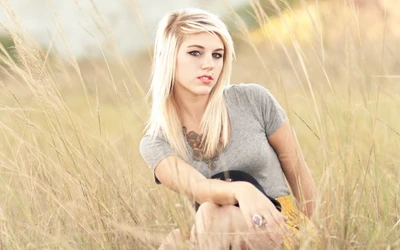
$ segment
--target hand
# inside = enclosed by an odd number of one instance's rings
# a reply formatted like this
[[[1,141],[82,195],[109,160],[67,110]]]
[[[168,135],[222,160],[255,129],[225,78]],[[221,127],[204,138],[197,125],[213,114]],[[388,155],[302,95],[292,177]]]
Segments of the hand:
[[[267,237],[274,243],[277,245],[281,245],[283,243],[284,235],[288,234],[288,230],[285,222],[289,219],[278,211],[270,200],[256,188],[251,184],[247,182],[236,182],[235,197],[239,204],[241,210],[244,216],[249,227],[250,231],[258,231],[262,230],[266,232]],[[256,214],[260,215],[263,219],[263,225],[259,227],[256,227],[253,222],[253,216]]]

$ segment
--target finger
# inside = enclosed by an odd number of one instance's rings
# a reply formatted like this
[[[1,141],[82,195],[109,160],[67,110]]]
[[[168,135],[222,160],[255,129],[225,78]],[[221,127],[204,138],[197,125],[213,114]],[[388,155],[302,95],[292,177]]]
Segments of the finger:
[[[265,219],[263,215],[261,214],[253,214],[252,219],[253,224],[253,228],[259,228],[263,226],[266,220]]]
[[[289,219],[288,216],[284,215],[283,214],[283,218],[286,223]]]
[[[289,230],[285,221],[282,221],[282,222],[278,224],[279,228],[282,234],[283,233],[285,235],[289,235]]]
[[[252,226],[255,228],[252,230],[255,235],[260,235],[257,237],[263,237],[259,239],[261,239],[264,241],[269,242],[270,246],[279,246],[283,238],[283,236],[275,222],[275,221],[272,216],[271,213],[265,212],[264,213],[260,213],[260,214],[263,218],[263,222],[262,226]]]
[[[290,235],[290,233],[288,227],[286,223],[289,222],[289,217],[285,215],[283,216],[284,222],[283,224],[282,222],[282,227],[284,228],[284,232],[286,236]]]
[[[278,217],[274,217],[276,220],[276,222],[280,229],[284,234],[288,234],[288,231],[289,233],[286,223],[287,219],[288,220],[287,216],[285,221],[285,217],[280,214]]]
[[[245,219],[248,229],[249,230],[254,229],[255,227],[252,218],[254,213],[252,213],[250,212],[248,207],[247,206],[243,204],[244,205],[240,205],[240,207],[239,207]]]
[[[248,227],[249,231],[252,230],[253,230],[258,227],[255,224],[255,220],[254,222],[253,218],[256,214],[257,213],[250,213],[246,215],[246,220]],[[259,214],[258,215],[262,216],[263,215]]]
[[[280,213],[273,213],[271,217],[272,217],[272,221],[273,225],[275,225],[281,233],[285,234],[285,235],[289,233],[285,220],[284,216]]]
[[[283,243],[284,239],[284,235],[279,228],[276,223],[269,225],[265,225],[265,229],[263,229],[267,232],[266,237],[268,237],[269,241],[275,245],[275,246],[279,246]]]
[[[262,229],[265,230],[270,233],[275,233],[279,231],[280,231],[279,227],[273,216],[274,215],[269,214],[268,215],[264,215],[264,221]]]

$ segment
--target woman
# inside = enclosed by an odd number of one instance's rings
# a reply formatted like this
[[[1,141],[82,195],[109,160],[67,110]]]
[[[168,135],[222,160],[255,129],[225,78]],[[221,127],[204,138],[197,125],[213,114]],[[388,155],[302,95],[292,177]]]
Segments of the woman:
[[[189,241],[200,249],[273,249],[280,248],[285,240],[286,246],[292,232],[297,230],[298,221],[305,218],[293,205],[289,197],[290,190],[285,181],[285,177],[297,201],[308,217],[313,214],[316,189],[311,175],[288,123],[285,119],[285,113],[267,89],[259,85],[251,84],[229,85],[234,52],[232,39],[225,25],[217,16],[199,9],[184,9],[167,14],[159,23],[155,44],[153,70],[151,86],[152,100],[152,110],[146,133],[141,142],[140,149],[142,156],[153,171],[156,182],[161,183],[170,189],[183,194],[200,204]],[[270,200],[252,184],[242,181],[229,182],[209,178],[213,175],[228,170],[239,170],[251,175],[257,180],[267,194],[280,202],[282,206],[282,212],[278,211]],[[166,247],[175,239],[179,240],[184,237],[176,229],[159,249],[176,249],[177,245]]]

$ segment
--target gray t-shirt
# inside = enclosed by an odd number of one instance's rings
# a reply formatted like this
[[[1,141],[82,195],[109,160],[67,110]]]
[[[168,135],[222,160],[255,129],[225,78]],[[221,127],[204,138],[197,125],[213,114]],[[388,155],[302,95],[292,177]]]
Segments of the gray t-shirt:
[[[246,172],[254,177],[260,184],[269,196],[275,198],[285,196],[291,193],[286,183],[280,162],[274,150],[268,142],[267,137],[271,135],[284,123],[285,117],[285,112],[279,104],[271,94],[268,89],[256,84],[240,84],[228,86],[224,91],[224,95],[228,109],[228,113],[231,125],[231,135],[230,140],[223,152],[219,154],[214,164],[214,168],[211,170],[206,163],[194,160],[190,155],[188,163],[195,168],[207,178],[219,172],[230,170],[238,170]],[[140,151],[142,156],[150,168],[154,171],[159,162],[165,158],[174,154],[168,142],[158,136],[154,141],[150,135],[145,135],[142,139],[140,145]],[[186,147],[191,155],[193,150],[186,141]],[[159,182],[156,177],[157,184]]]

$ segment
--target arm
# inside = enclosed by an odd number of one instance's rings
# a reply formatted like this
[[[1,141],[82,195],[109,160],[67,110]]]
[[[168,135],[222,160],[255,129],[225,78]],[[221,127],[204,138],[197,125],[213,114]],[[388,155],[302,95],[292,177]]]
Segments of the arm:
[[[157,166],[155,170],[155,173],[160,182],[168,188],[172,190],[183,194],[196,201],[200,204],[209,201],[221,205],[232,205],[238,203],[236,196],[236,192],[242,188],[247,183],[239,182],[227,182],[219,180],[206,179],[201,173],[177,156],[169,156],[161,161]]]
[[[288,121],[285,121],[283,125],[271,135],[268,138],[269,142],[276,152],[279,158],[284,173],[287,180],[296,199],[304,213],[309,217],[311,217],[315,208],[315,202],[317,190],[311,173],[305,161],[296,137],[294,133],[291,129]]]
[[[169,156],[161,161],[155,169],[155,173],[160,182],[170,189],[185,195],[195,200],[200,204],[207,202],[211,202],[220,205],[233,205],[239,203],[241,211],[245,217],[249,227],[254,227],[252,220],[252,216],[256,213],[261,214],[268,222],[271,226],[275,223],[285,230],[287,229],[284,220],[288,219],[277,210],[270,200],[265,197],[260,191],[251,184],[247,182],[227,182],[219,180],[207,179],[199,172],[180,158],[176,156]]]

